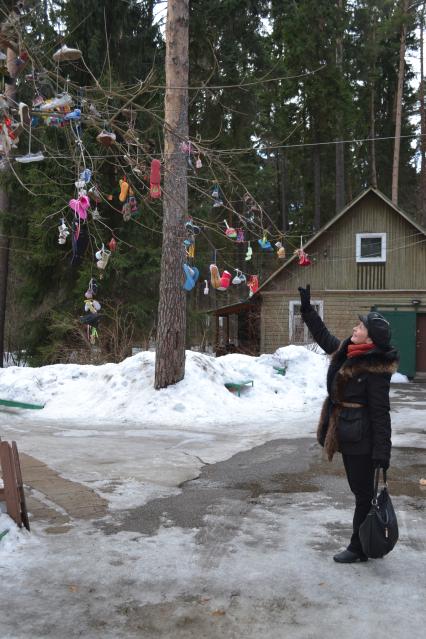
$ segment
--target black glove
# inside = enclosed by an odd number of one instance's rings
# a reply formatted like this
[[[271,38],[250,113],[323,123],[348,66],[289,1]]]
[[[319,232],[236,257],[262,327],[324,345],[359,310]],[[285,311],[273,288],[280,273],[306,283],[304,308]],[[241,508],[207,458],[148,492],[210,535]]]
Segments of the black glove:
[[[374,468],[381,468],[385,471],[387,471],[388,470],[390,465],[389,460],[379,459],[373,459],[373,462]]]
[[[310,284],[307,284],[306,287],[307,288],[299,287],[298,290],[300,294],[301,302],[301,312],[307,312],[313,309],[310,303]]]

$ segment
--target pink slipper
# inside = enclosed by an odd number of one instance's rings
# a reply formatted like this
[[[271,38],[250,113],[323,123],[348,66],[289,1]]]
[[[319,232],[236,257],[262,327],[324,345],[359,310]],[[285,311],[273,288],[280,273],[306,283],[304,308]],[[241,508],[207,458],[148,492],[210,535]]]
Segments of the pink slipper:
[[[90,205],[89,199],[86,195],[82,195],[77,199],[70,199],[69,204],[70,208],[82,219],[87,219],[87,211]]]

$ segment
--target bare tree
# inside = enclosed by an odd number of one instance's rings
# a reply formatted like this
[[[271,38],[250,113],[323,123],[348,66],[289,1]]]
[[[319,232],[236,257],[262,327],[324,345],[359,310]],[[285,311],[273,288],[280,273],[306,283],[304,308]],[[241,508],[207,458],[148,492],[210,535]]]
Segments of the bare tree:
[[[168,3],[166,30],[166,68],[164,161],[164,170],[163,239],[157,329],[155,374],[154,385],[156,389],[164,388],[183,379],[185,371],[186,319],[186,303],[185,292],[182,287],[183,277],[184,247],[183,243],[188,199],[186,158],[180,150],[180,143],[188,137],[188,80],[189,62],[188,58],[189,0],[174,0]]]

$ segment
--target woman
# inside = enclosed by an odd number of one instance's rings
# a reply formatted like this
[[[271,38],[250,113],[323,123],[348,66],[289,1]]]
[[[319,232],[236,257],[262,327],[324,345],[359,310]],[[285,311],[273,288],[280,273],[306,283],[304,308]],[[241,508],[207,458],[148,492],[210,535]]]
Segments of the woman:
[[[358,532],[369,511],[374,490],[374,470],[379,467],[388,470],[391,452],[391,429],[389,395],[391,375],[398,369],[398,354],[390,344],[391,333],[389,323],[381,314],[372,311],[365,316],[359,316],[360,321],[353,329],[352,336],[342,341],[331,335],[321,319],[310,303],[310,285],[300,289],[302,317],[314,339],[327,354],[333,354],[327,374],[327,384],[328,396],[324,403],[318,427],[317,437],[331,461],[335,452],[341,452],[349,486],[355,497],[355,509],[353,521],[353,533],[347,549],[334,556],[335,562],[350,563],[368,560],[362,550]]]

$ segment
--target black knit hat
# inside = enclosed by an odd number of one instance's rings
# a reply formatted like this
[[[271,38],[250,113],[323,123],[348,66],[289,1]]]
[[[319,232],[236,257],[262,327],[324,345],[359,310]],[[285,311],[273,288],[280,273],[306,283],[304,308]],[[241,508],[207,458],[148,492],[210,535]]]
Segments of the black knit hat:
[[[390,323],[378,312],[370,312],[365,316],[359,315],[359,318],[367,329],[368,335],[377,346],[382,347],[390,346],[391,334]]]

